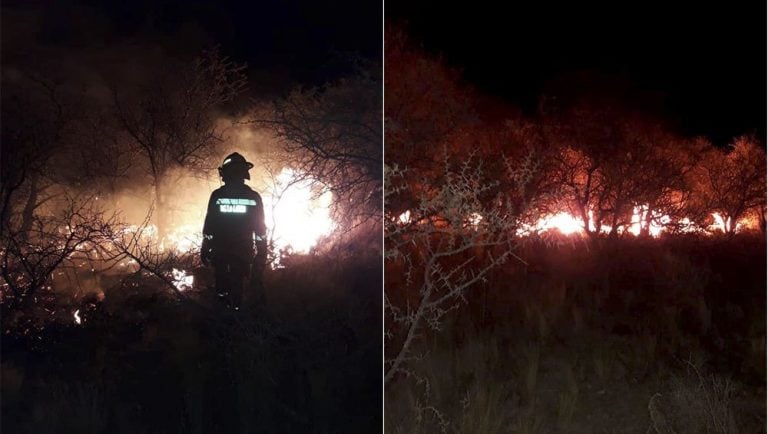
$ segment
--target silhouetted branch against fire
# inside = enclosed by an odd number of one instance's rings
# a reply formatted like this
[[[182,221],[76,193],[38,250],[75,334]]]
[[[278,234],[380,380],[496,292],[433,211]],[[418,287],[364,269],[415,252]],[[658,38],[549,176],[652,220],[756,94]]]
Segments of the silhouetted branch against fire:
[[[408,220],[404,221],[396,215],[385,214],[385,257],[389,267],[396,269],[405,277],[401,283],[402,295],[388,294],[385,299],[385,310],[390,325],[386,331],[388,348],[391,355],[387,360],[385,379],[389,381],[403,369],[403,363],[411,356],[410,351],[422,328],[440,329],[443,316],[460,306],[468,289],[484,281],[492,270],[515,256],[514,252],[520,240],[515,234],[520,218],[527,210],[524,202],[517,197],[533,179],[533,169],[539,164],[537,155],[531,152],[515,162],[507,158],[500,163],[506,170],[506,176],[517,188],[510,192],[500,189],[501,181],[487,181],[485,167],[494,165],[471,155],[462,162],[453,163],[446,150],[443,159],[443,172],[440,179],[420,179],[417,186],[408,184],[408,170],[394,165],[385,167],[385,209],[397,201],[402,193],[417,188],[422,192],[414,201]]]
[[[35,304],[38,295],[50,289],[54,272],[62,268],[75,268],[101,260],[102,249],[106,248],[111,240],[105,236],[111,226],[117,223],[118,217],[114,214],[107,214],[96,205],[93,197],[79,197],[67,195],[60,199],[58,209],[53,213],[42,215],[35,215],[33,223],[26,227],[13,218],[0,237],[0,252],[2,259],[0,270],[3,279],[2,294],[4,309],[12,310]]]
[[[245,65],[237,64],[221,54],[217,48],[204,52],[179,70],[163,68],[156,71],[150,83],[135,87],[120,85],[111,87],[112,107],[119,126],[126,134],[135,152],[145,160],[145,167],[154,187],[154,197],[157,208],[157,225],[162,237],[168,229],[167,205],[170,198],[165,186],[170,170],[181,168],[204,173],[214,167],[218,144],[225,140],[224,132],[217,123],[218,112],[246,89]]]
[[[704,154],[700,164],[695,167],[691,174],[692,182],[695,190],[694,202],[699,208],[715,214],[716,223],[726,234],[731,234],[738,230],[741,219],[751,212],[758,215],[765,213],[766,191],[765,151],[759,147],[757,137],[746,135],[736,138],[726,151],[710,149]],[[764,218],[759,224],[764,232]]]
[[[135,273],[150,275],[160,280],[167,289],[180,296],[184,289],[193,282],[186,280],[186,273],[182,270],[192,268],[195,264],[197,256],[194,251],[180,251],[174,248],[165,248],[163,241],[158,239],[155,226],[151,224],[152,207],[140,225],[117,225],[107,227],[104,235],[111,242],[102,249],[103,259],[108,263],[115,264],[123,262],[129,262]]]
[[[250,121],[270,130],[278,141],[284,153],[290,157],[291,166],[296,172],[305,174],[333,194],[334,202],[334,219],[343,227],[353,226],[363,220],[378,220],[381,210],[381,172],[382,150],[381,117],[381,85],[380,68],[369,66],[360,69],[356,75],[319,87],[296,89],[283,99],[276,100],[269,108],[258,110]]]
[[[338,226],[330,213],[333,197],[331,190],[315,180],[311,175],[294,169],[290,155],[280,151],[273,151],[261,155],[256,161],[260,171],[261,194],[265,205],[265,215],[268,232],[269,263],[274,267],[281,267],[283,258],[291,254],[309,254],[322,239],[332,234]]]

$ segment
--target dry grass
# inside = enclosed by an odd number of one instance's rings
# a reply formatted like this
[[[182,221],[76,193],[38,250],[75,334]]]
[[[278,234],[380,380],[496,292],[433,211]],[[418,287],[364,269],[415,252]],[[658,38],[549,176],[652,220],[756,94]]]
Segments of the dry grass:
[[[245,306],[238,314],[220,307],[195,308],[158,295],[149,286],[115,303],[109,290],[105,300],[85,316],[83,326],[50,324],[39,337],[3,337],[3,369],[2,432],[37,433],[100,433],[177,432],[181,433],[272,432],[368,432],[381,426],[381,358],[380,295],[380,258],[358,258],[347,263],[319,264],[310,261],[269,277],[267,306]]]
[[[763,243],[735,239],[722,244],[675,241],[652,243],[607,251],[575,252],[546,250],[539,253],[555,270],[547,275],[498,274],[496,282],[470,296],[466,307],[447,318],[442,331],[426,336],[418,348],[419,359],[410,362],[411,376],[400,376],[386,391],[385,431],[393,433],[468,432],[526,433],[706,433],[765,432],[765,369],[764,256]],[[431,409],[421,418],[413,417],[419,407]],[[415,382],[414,378],[428,378],[429,388]]]

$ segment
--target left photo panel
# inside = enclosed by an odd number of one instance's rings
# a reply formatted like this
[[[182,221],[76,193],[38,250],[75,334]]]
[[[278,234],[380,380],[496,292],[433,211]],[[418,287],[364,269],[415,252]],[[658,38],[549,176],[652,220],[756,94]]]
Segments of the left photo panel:
[[[7,1],[2,4],[0,187],[1,430],[10,433],[125,433],[382,432],[382,316],[383,22],[381,2],[344,0],[332,6],[306,0],[268,3],[197,1],[106,3],[68,0],[54,4]]]

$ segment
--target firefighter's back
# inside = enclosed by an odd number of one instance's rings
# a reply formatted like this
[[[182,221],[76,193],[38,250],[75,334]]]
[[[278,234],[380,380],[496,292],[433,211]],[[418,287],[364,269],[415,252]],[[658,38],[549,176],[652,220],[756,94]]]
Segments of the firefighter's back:
[[[217,249],[232,250],[253,249],[254,235],[257,231],[257,207],[261,207],[261,196],[245,184],[227,184],[214,191],[211,197],[211,209],[208,209],[210,221],[209,233],[213,235],[212,242]]]

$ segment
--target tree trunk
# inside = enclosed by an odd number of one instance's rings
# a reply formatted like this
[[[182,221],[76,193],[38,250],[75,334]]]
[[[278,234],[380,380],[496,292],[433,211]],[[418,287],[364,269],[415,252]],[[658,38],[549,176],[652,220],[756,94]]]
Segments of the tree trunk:
[[[598,232],[593,232],[590,228],[591,224],[591,220],[589,214],[589,212],[585,210],[585,207],[580,207],[580,212],[584,228],[585,233],[587,234],[589,238],[595,238]]]
[[[155,177],[154,196],[154,218],[153,218],[156,228],[158,241],[162,241],[168,233],[168,202],[167,193],[163,185],[163,177]]]
[[[639,236],[645,238],[650,236],[650,228],[652,221],[652,214],[650,206],[649,206],[644,215],[640,219],[640,231]]]
[[[611,217],[611,229],[609,233],[609,238],[612,239],[618,239],[618,221],[619,219],[617,211],[614,210]],[[618,206],[615,208],[618,209]]]
[[[23,241],[26,242],[29,237],[29,232],[31,231],[34,220],[34,214],[37,204],[39,194],[38,187],[38,175],[34,174],[31,178],[30,193],[26,201],[22,214],[22,218],[20,230],[21,236]]]

